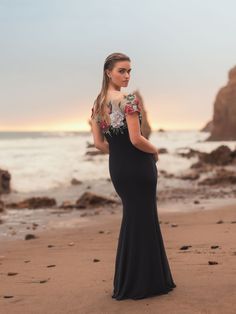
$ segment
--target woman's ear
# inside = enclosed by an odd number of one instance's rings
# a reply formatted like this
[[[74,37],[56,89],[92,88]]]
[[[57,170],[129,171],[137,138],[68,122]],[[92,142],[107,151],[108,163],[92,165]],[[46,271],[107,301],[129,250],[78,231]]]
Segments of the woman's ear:
[[[110,73],[109,70],[107,70],[105,71],[107,76],[110,77]]]

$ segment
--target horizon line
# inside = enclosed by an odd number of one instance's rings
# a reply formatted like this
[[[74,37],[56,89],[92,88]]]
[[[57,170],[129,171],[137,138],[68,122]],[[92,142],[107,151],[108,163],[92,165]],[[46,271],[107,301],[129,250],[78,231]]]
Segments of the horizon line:
[[[11,133],[15,132],[20,133],[26,133],[47,132],[51,133],[58,132],[72,132],[87,133],[92,131],[90,130],[46,130],[48,129],[42,130],[42,129],[40,130],[0,130],[0,133],[7,133],[7,132]],[[155,129],[151,130],[151,132],[155,132],[157,131],[162,132],[162,130],[165,131],[201,131],[201,129],[195,128],[188,128],[178,129],[172,128],[174,129],[164,128],[157,128],[159,129]]]

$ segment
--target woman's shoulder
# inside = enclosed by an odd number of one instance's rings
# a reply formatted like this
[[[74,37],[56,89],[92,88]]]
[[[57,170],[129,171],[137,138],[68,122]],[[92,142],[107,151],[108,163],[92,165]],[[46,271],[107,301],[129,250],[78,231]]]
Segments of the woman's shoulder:
[[[130,92],[126,92],[118,91],[116,92],[111,92],[107,94],[107,96],[108,100],[116,102],[120,102],[124,103],[128,101],[130,101],[136,98],[136,95],[134,91]]]
[[[139,99],[136,94],[136,92],[132,92],[124,94],[123,98],[120,104],[121,111],[122,110],[125,114],[126,115],[129,113],[134,113],[132,112],[138,111],[140,114],[141,116],[141,109],[142,111],[141,105]]]
[[[137,96],[135,91],[130,92],[126,92],[116,91],[114,92],[110,92],[109,95],[113,97],[108,98],[108,103],[115,104],[113,105],[118,105],[121,111],[125,112],[128,110],[134,109],[136,111],[141,111],[141,107],[139,103],[139,100]]]
[[[120,91],[108,91],[107,94],[107,99],[113,100],[117,100],[122,99],[125,97],[125,93]]]

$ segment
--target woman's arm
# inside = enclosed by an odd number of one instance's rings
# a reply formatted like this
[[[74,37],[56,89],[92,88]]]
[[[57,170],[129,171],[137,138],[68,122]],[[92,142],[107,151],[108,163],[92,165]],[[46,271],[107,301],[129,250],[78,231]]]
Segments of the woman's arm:
[[[91,126],[94,142],[95,147],[105,153],[109,154],[109,143],[104,139],[104,135],[103,135],[99,126],[95,119],[91,119]]]
[[[103,142],[96,146],[96,148],[97,148],[103,152],[103,153],[108,154],[109,154],[109,144],[108,142],[104,140]]]
[[[143,151],[149,153],[158,154],[158,148],[155,146],[141,134],[140,125],[139,121],[138,112],[134,112],[126,115],[126,118],[128,129],[130,140],[134,146]]]

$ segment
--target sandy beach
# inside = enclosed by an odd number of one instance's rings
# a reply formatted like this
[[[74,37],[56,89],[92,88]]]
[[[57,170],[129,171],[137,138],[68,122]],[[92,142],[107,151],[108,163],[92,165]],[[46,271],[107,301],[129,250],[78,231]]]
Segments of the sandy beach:
[[[35,232],[37,238],[29,240],[17,240],[1,241],[0,246],[0,264],[1,274],[0,303],[1,313],[7,314],[18,313],[84,313],[97,313],[101,314],[122,313],[230,313],[236,313],[235,299],[236,295],[236,247],[235,243],[236,229],[236,204],[207,210],[206,209],[187,212],[162,212],[160,207],[159,219],[167,253],[170,265],[177,287],[167,295],[157,296],[140,300],[126,300],[118,301],[111,298],[115,256],[121,220],[121,210],[102,213],[93,217],[92,221],[77,228],[65,228]],[[179,249],[184,246],[190,246],[186,249]],[[209,261],[214,262],[210,266]]]

